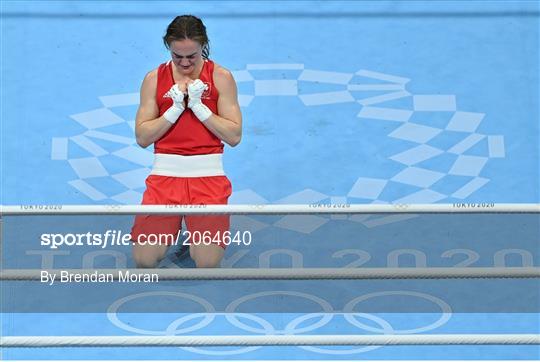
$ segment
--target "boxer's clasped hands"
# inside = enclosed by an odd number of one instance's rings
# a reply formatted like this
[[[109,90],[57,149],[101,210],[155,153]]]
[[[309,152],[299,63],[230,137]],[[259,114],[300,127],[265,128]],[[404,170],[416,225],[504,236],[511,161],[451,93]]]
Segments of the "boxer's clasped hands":
[[[169,97],[173,100],[173,104],[162,116],[169,122],[173,124],[176,122],[185,109],[184,99],[185,95],[178,84],[174,84],[170,89],[165,95],[165,96]]]
[[[199,79],[187,83],[188,106],[193,112],[198,119],[202,122],[206,121],[212,114],[211,110],[207,106],[203,104],[201,99],[202,95],[209,87]],[[173,124],[176,122],[185,109],[185,104],[184,102],[185,94],[177,83],[170,88],[170,90],[164,95],[173,99],[173,104],[163,115],[167,121]]]
[[[212,112],[207,106],[202,103],[201,97],[205,90],[209,87],[200,80],[201,79],[197,79],[187,84],[188,98],[188,108],[190,108],[198,119],[202,122],[206,121],[212,114]]]

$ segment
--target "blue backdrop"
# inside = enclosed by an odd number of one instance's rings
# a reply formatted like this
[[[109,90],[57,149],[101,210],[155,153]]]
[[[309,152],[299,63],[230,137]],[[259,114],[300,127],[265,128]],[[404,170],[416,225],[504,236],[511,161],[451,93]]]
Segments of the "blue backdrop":
[[[225,168],[234,188],[230,203],[422,203],[482,202],[539,203],[539,29],[540,7],[538,1],[224,1],[184,2],[114,1],[2,1],[1,5],[1,204],[139,204],[152,161],[152,150],[137,147],[133,132],[140,85],[145,74],[170,58],[160,39],[170,21],[178,14],[191,13],[203,18],[209,32],[212,59],[232,71],[237,82],[245,127],[240,146],[225,149]],[[353,333],[398,334],[425,333],[538,333],[539,281],[534,279],[519,281],[409,281],[353,282],[203,283],[154,284],[142,286],[83,286],[49,288],[43,284],[3,283],[2,335],[116,335]],[[232,229],[253,231],[253,245],[228,247],[222,267],[389,267],[538,266],[538,215],[454,215],[330,215],[281,216],[269,217],[234,216]],[[537,346],[374,347],[157,348],[123,349],[6,349],[1,357],[7,359],[247,359],[433,359],[540,359]],[[100,268],[133,266],[129,246],[99,250],[68,247],[51,250],[38,244],[39,234],[57,228],[63,232],[103,232],[109,227],[129,232],[131,218],[82,219],[70,224],[62,218],[3,218],[3,268]],[[143,308],[179,303],[183,312],[225,310],[230,314],[128,314],[131,303]],[[254,306],[284,308],[267,314],[233,314]],[[417,306],[425,313],[391,313],[396,305]],[[172,254],[163,261],[160,267],[185,267]],[[360,313],[372,305],[374,314]],[[14,313],[40,310],[55,313]],[[47,309],[47,301],[59,310]]]
[[[225,168],[235,188],[231,203],[304,203],[334,201],[358,203],[385,202],[452,202],[456,201],[535,202],[539,201],[538,10],[537,2],[407,2],[239,2],[3,2],[2,40],[2,204],[139,203],[152,159],[152,150],[143,150],[134,143],[133,128],[139,88],[145,74],[170,57],[160,39],[174,15],[189,12],[203,17],[211,40],[211,58],[235,73],[244,120],[243,143],[225,151]]]

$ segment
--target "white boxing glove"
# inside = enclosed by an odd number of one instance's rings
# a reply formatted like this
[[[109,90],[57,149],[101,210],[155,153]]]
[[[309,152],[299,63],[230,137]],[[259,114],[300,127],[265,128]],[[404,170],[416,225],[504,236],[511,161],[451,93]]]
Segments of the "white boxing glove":
[[[174,84],[166,94],[165,92],[165,97],[170,97],[173,101],[173,105],[162,115],[166,120],[172,124],[176,123],[182,113],[185,109],[184,102],[184,98],[185,94],[179,88],[178,84]]]
[[[191,83],[187,87],[189,100],[188,101],[188,106],[193,112],[198,119],[202,122],[206,121],[212,114],[212,112],[207,106],[202,103],[201,97],[205,90],[209,87],[200,80],[201,79],[197,79]]]

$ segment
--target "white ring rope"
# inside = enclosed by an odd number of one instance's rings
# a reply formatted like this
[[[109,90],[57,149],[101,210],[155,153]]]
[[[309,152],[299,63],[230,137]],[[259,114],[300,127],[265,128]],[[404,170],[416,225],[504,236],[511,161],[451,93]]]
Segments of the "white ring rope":
[[[313,346],[317,345],[334,346],[367,345],[372,346],[387,345],[540,345],[540,334],[442,334],[438,335],[265,335],[261,336],[241,335],[184,336],[19,336],[1,337],[0,346],[5,347],[22,347],[27,348],[34,347],[150,347],[167,346],[171,347],[208,346]]]
[[[327,204],[320,204],[308,205],[304,204],[292,205],[275,204],[245,205],[40,205],[0,206],[0,215],[58,215],[69,214],[90,215],[113,214],[131,215],[142,214],[181,214],[185,215],[202,214],[326,214],[411,213],[415,214],[424,213],[540,213],[540,204],[528,204],[460,203],[458,204],[345,204],[341,205]]]
[[[435,268],[220,268],[155,269],[52,269],[48,270],[34,269],[6,269],[0,271],[0,281],[39,281],[43,272],[56,275],[59,280],[62,275],[77,274],[84,278],[106,274],[111,276],[115,280],[133,275],[143,278],[149,275],[156,275],[158,280],[291,280],[332,279],[446,279],[469,278],[540,278],[540,267],[469,267],[465,268],[451,267],[439,267]]]

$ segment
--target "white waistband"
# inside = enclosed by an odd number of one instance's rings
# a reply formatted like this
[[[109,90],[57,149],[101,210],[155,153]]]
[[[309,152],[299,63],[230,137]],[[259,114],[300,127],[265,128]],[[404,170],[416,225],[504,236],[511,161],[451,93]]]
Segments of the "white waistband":
[[[152,175],[156,175],[176,177],[196,177],[219,176],[225,175],[222,162],[222,153],[217,154],[212,154],[187,156],[171,154],[155,154],[153,168],[151,172]]]

